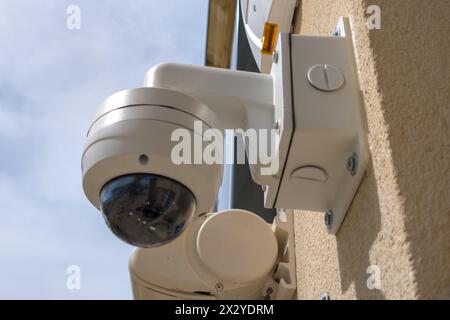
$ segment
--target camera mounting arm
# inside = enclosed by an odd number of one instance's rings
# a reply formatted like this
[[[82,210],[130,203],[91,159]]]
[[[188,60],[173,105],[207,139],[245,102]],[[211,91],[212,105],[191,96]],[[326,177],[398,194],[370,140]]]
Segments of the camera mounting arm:
[[[144,83],[144,87],[158,87],[172,90],[186,94],[201,101],[213,111],[218,121],[212,125],[217,129],[256,128],[270,128],[272,124],[274,108],[273,101],[273,79],[271,75],[209,67],[171,63],[162,63],[151,68],[147,74]]]
[[[215,120],[210,125],[217,129],[242,129],[244,133],[249,129],[257,130],[262,129],[269,131],[274,128],[275,107],[274,102],[275,81],[272,75],[216,68],[175,63],[162,63],[151,68],[147,74],[144,83],[145,87],[153,87],[169,89],[188,95],[202,102],[211,110]],[[274,183],[272,175],[261,174],[263,171],[258,152],[256,156],[256,162],[250,165],[252,177],[255,182],[262,185],[270,185]],[[268,136],[268,144],[275,144],[272,148],[274,152],[278,152],[277,137]],[[248,155],[249,147],[244,136],[241,136]],[[272,156],[279,159],[278,153]],[[275,172],[272,174],[281,174],[281,172]]]
[[[274,128],[275,107],[274,102],[274,77],[271,75],[201,66],[189,65],[174,63],[162,63],[151,68],[147,74],[144,83],[145,87],[164,88],[185,94],[202,102],[211,110],[215,120],[210,125],[216,129],[242,129],[244,133],[249,129],[256,130],[263,129],[269,131]],[[260,152],[255,152],[256,161],[250,165],[252,177],[255,182],[262,185],[273,184],[273,176],[260,173],[264,171],[259,158]],[[276,144],[277,137],[268,136],[268,144]],[[249,155],[249,143],[246,142],[245,137],[241,135],[242,140]],[[273,145],[274,153],[278,149],[278,145]],[[274,158],[279,156],[274,154]]]

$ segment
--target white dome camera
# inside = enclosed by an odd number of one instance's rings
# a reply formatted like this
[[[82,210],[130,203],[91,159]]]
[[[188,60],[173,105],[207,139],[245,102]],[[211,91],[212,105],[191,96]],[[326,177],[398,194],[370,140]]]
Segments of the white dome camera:
[[[158,88],[141,88],[117,92],[103,103],[89,130],[82,161],[83,175],[83,185],[86,195],[92,204],[101,210],[108,225],[119,238],[133,245],[147,247],[163,244],[173,239],[183,231],[195,215],[211,211],[222,179],[222,165],[176,165],[171,158],[172,147],[171,136],[177,128],[184,128],[196,135],[194,123],[201,115],[213,114],[204,104],[184,94],[170,90]],[[208,126],[204,121],[203,126]]]
[[[222,181],[224,157],[222,148],[214,148],[221,133],[230,128],[241,133],[253,180],[264,189],[264,205],[269,208],[298,209],[325,212],[325,225],[330,234],[337,233],[363,176],[368,160],[368,151],[362,107],[349,21],[343,17],[335,34],[339,36],[321,37],[280,34],[274,50],[274,57],[270,75],[172,63],[159,64],[148,71],[143,87],[119,92],[108,98],[101,106],[90,127],[82,158],[83,187],[88,200],[101,211],[109,228],[122,240],[137,247],[129,262],[135,296],[151,298],[165,296],[194,298],[202,296],[254,298],[263,295],[262,291],[270,281],[280,281],[284,268],[276,265],[286,253],[280,239],[268,224],[251,212],[240,210],[211,213]],[[191,143],[180,152],[176,147],[181,139],[180,131],[189,133]],[[205,160],[205,150],[213,150],[215,161]],[[183,160],[174,159],[174,149]]]

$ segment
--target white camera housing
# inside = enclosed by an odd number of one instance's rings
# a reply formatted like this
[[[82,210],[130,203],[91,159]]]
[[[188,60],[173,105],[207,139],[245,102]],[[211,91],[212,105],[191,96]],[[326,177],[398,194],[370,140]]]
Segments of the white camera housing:
[[[221,165],[175,165],[171,159],[171,135],[174,130],[181,127],[193,131],[194,135],[199,133],[194,131],[194,123],[200,115],[206,120],[202,122],[206,129],[210,120],[214,119],[215,115],[206,105],[191,97],[176,91],[160,88],[137,88],[116,93],[107,99],[101,106],[88,132],[88,138],[84,148],[82,164],[83,176],[83,186],[87,197],[95,207],[100,208],[100,191],[107,182],[114,178],[133,173],[152,173],[170,178],[183,184],[193,192],[197,201],[197,213],[210,212],[215,202],[217,193],[221,185],[223,169]],[[144,163],[139,159],[143,155],[148,156],[148,162]]]

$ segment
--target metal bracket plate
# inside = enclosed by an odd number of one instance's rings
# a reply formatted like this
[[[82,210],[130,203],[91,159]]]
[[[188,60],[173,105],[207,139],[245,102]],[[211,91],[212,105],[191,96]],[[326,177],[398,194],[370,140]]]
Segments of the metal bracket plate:
[[[266,299],[275,300],[285,300],[294,299],[297,287],[296,268],[296,261],[294,245],[294,229],[293,212],[279,209],[272,225],[272,229],[274,232],[277,239],[278,247],[278,259],[273,277],[266,284],[263,290],[263,295]]]

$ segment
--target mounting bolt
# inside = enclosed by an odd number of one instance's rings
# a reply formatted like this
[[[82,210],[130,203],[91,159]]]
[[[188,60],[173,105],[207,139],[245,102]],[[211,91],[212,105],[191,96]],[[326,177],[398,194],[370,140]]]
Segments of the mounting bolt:
[[[347,160],[346,166],[347,170],[351,173],[352,176],[356,175],[358,167],[358,157],[356,153],[353,153]]]
[[[223,284],[221,283],[217,283],[215,286],[215,290],[218,292],[222,292],[224,288]]]
[[[276,120],[273,125],[274,129],[278,131],[281,129],[281,124],[280,120]]]
[[[203,219],[207,219],[209,217],[209,213],[205,212],[201,213],[198,217],[199,217]]]
[[[277,63],[278,63],[279,54],[278,53],[275,49],[272,55],[272,62],[276,64]]]
[[[324,221],[327,228],[328,229],[330,229],[332,225],[333,217],[333,212],[334,211],[330,210],[326,212],[324,216]]]
[[[265,293],[264,300],[271,300],[271,296],[274,291],[273,288],[269,287],[269,289],[268,287]]]
[[[330,297],[328,293],[326,292],[322,294],[321,299],[322,300],[330,300]]]

